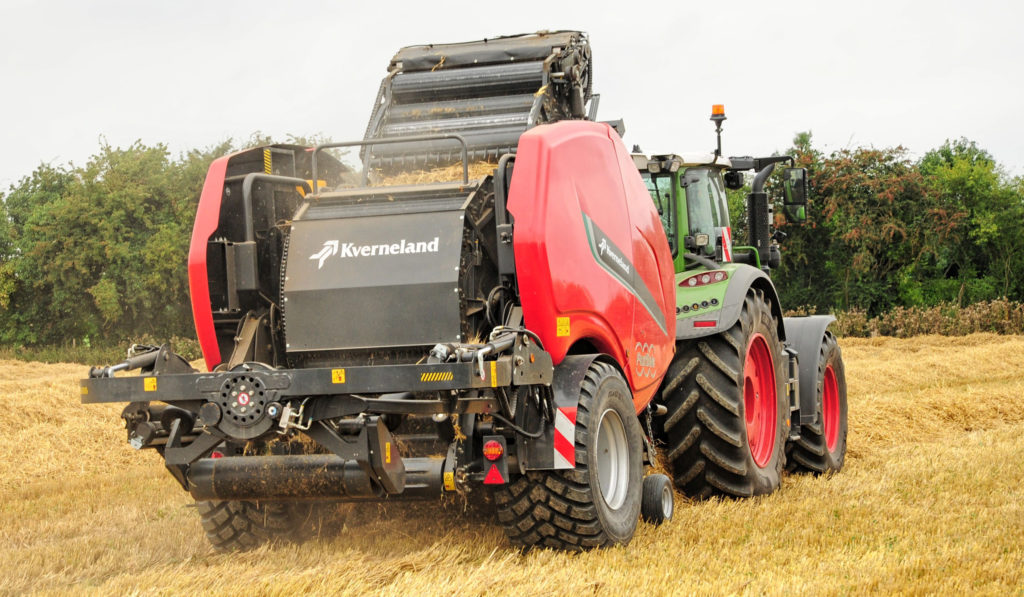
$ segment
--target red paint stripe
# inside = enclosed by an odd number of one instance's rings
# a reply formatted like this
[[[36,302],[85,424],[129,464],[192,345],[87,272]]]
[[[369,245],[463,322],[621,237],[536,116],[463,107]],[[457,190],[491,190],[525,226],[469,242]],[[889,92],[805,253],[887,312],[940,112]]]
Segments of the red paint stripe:
[[[554,434],[554,449],[560,454],[573,466],[575,466],[575,457],[574,446],[561,434],[556,431]]]
[[[576,422],[577,412],[577,407],[566,407],[558,409],[561,413],[567,417],[571,423],[575,426]]]
[[[693,327],[698,328],[706,328],[715,327],[716,323],[715,321],[693,321]]]
[[[191,302],[197,337],[207,366],[210,370],[222,361],[213,322],[206,261],[208,240],[218,226],[221,201],[229,156],[225,156],[212,162],[205,180],[198,207],[189,250],[188,268]]]

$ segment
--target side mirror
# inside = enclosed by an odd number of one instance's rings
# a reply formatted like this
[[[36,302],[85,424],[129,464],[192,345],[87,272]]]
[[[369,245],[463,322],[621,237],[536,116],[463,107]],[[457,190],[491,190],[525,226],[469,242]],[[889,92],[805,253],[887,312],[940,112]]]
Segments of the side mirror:
[[[788,220],[795,223],[802,223],[806,221],[807,189],[807,171],[803,168],[786,168],[783,173],[784,182],[783,187],[784,196],[783,201],[784,212]]]

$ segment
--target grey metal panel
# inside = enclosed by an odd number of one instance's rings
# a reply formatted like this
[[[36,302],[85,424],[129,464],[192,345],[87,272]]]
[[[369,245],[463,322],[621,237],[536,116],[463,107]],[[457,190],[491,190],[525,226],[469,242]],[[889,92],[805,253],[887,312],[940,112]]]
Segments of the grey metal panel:
[[[310,206],[302,216],[301,220],[316,220],[350,218],[401,213],[414,213],[448,211],[460,208],[465,200],[465,196],[441,198],[420,198],[408,200],[400,200],[393,196],[364,196],[354,195],[338,201],[324,200]]]
[[[455,341],[461,329],[457,290],[463,231],[462,210],[441,212],[393,214],[342,219],[297,221],[293,223],[284,285],[287,350],[298,351],[408,346]]]
[[[288,352],[297,351],[417,346],[459,341],[460,325],[458,296],[454,291],[457,284],[453,282],[432,284],[411,284],[399,286],[293,291],[288,294],[286,338]]]

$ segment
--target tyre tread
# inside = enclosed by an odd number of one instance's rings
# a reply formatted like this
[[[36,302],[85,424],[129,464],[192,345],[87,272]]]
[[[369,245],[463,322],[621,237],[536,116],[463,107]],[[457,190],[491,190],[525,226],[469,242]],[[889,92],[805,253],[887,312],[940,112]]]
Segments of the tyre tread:
[[[777,462],[762,471],[753,463],[747,443],[743,398],[743,366],[747,340],[754,330],[760,330],[769,341],[780,347],[771,302],[762,291],[752,288],[747,292],[739,319],[732,327],[718,334],[680,345],[677,356],[666,375],[677,385],[666,387],[661,396],[669,412],[661,424],[659,439],[664,442],[675,486],[687,495],[701,499],[719,495],[746,497],[770,492],[777,488],[785,459],[785,430],[779,430]],[[777,359],[776,375],[779,380],[779,363]]]

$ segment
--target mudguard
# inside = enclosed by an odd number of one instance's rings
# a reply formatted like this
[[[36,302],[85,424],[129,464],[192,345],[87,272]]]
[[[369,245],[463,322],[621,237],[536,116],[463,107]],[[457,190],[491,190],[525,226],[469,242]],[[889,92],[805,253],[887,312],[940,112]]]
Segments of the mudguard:
[[[784,324],[788,334],[787,344],[798,352],[799,368],[798,372],[800,394],[799,399],[801,416],[800,421],[801,425],[815,423],[817,410],[816,406],[818,386],[817,381],[818,357],[826,329],[836,318],[830,315],[821,316],[789,317],[784,319]]]
[[[520,471],[570,469],[575,468],[575,433],[576,417],[581,385],[591,364],[604,355],[597,354],[567,356],[555,369],[551,385],[554,397],[552,422],[543,421],[542,415],[532,405],[520,409],[515,420],[519,426],[531,431],[543,427],[543,434],[538,438],[532,439],[517,433],[516,440]]]
[[[729,329],[738,321],[747,292],[752,286],[762,290],[771,302],[772,312],[778,324],[778,332],[780,340],[786,340],[786,330],[784,325],[780,303],[777,292],[770,278],[762,271],[753,267],[741,267],[733,272],[723,302],[722,308],[716,312],[706,313],[699,317],[684,318],[676,321],[676,341],[687,340],[714,335]],[[713,320],[717,317],[716,326],[696,328],[692,325],[695,320]]]

